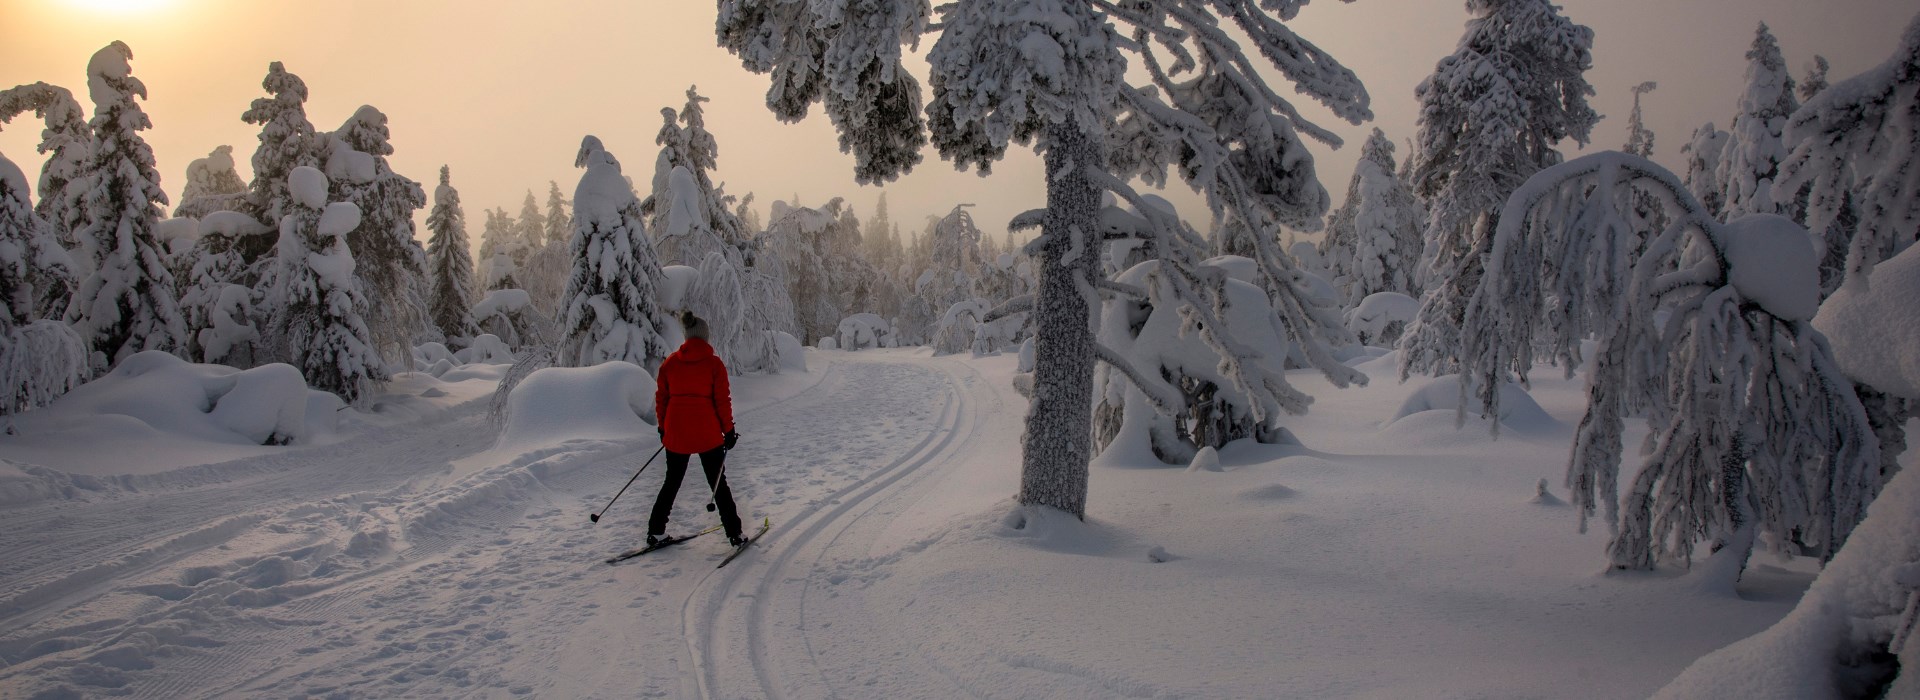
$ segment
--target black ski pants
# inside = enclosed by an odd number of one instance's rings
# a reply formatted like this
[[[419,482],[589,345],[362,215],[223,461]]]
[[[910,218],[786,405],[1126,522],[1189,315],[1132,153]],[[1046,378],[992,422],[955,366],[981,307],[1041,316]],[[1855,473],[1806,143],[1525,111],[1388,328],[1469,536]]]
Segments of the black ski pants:
[[[741,535],[742,527],[730,489],[724,476],[725,449],[717,448],[698,454],[708,482],[712,487],[715,501],[725,533],[731,538]],[[657,535],[665,532],[676,496],[680,488],[692,455],[666,450],[666,472],[661,491],[656,499],[649,523],[649,533]]]

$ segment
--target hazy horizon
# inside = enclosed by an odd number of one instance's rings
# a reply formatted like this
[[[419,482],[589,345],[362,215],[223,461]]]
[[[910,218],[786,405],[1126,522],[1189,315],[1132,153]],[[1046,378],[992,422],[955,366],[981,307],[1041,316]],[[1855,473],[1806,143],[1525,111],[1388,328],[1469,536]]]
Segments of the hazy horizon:
[[[221,145],[231,145],[243,180],[249,177],[259,128],[240,121],[272,61],[280,61],[309,86],[308,116],[318,130],[332,131],[363,103],[389,115],[396,171],[431,186],[442,163],[450,166],[476,246],[487,208],[517,213],[528,189],[544,204],[548,180],[570,196],[580,172],[571,166],[582,135],[600,136],[643,191],[652,175],[661,107],[680,108],[687,86],[698,84],[721,154],[716,179],[733,195],[756,194],[755,209],[796,196],[807,206],[844,196],[867,221],[882,189],[904,234],[918,231],[924,218],[970,201],[979,226],[998,240],[1013,214],[1044,204],[1039,161],[1029,149],[1013,149],[988,179],[956,171],[930,149],[915,172],[882,188],[854,184],[851,156],[840,154],[831,124],[818,110],[799,124],[778,123],[762,104],[767,77],[751,74],[714,42],[711,4],[580,2],[551,7],[491,0],[482,2],[342,0],[315,14],[293,4],[232,0],[0,0],[0,88],[40,81],[68,87],[85,103],[84,69],[91,54],[115,39],[132,47],[134,73],[150,90],[144,106],[155,126],[143,135],[154,148],[163,185],[176,206],[187,165]],[[1604,116],[1589,146],[1576,152],[1618,148],[1624,141],[1631,86],[1651,79],[1661,86],[1644,100],[1645,120],[1657,135],[1654,159],[1673,168],[1693,130],[1707,120],[1726,127],[1743,86],[1744,56],[1759,21],[1771,24],[1797,80],[1816,53],[1828,57],[1836,83],[1887,59],[1911,16],[1912,6],[1873,0],[1803,3],[1780,0],[1567,0],[1564,13],[1596,31],[1592,103]],[[1350,126],[1316,104],[1299,104],[1305,117],[1342,135],[1350,146],[1337,151],[1314,144],[1317,172],[1338,206],[1361,142],[1376,125],[1396,142],[1401,159],[1414,132],[1414,88],[1455,45],[1467,16],[1462,2],[1365,0],[1309,5],[1289,25],[1355,71],[1368,86],[1376,119]],[[39,123],[29,112],[0,130],[0,151],[34,176],[40,168]],[[1209,221],[1199,199],[1177,184],[1169,195],[1198,226]],[[910,60],[919,63],[935,37],[928,37]],[[1296,94],[1282,78],[1272,78],[1278,93]]]

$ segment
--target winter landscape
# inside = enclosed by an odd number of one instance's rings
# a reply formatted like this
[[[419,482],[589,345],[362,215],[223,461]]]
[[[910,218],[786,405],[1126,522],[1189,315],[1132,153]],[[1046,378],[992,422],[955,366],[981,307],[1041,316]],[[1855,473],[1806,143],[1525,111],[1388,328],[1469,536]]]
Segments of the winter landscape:
[[[239,3],[210,0],[16,0],[0,8],[0,563],[0,698],[180,697],[1121,698],[1920,698],[1920,459],[1906,446],[1920,392],[1920,15],[1905,3],[1301,0],[722,0],[706,3]]]

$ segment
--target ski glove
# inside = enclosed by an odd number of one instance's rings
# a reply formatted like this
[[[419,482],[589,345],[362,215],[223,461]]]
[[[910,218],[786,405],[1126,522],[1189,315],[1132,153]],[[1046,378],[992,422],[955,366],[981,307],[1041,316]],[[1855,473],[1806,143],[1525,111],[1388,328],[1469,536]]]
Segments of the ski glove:
[[[724,440],[722,446],[723,450],[729,451],[735,447],[739,438],[739,433],[730,431],[724,434]]]

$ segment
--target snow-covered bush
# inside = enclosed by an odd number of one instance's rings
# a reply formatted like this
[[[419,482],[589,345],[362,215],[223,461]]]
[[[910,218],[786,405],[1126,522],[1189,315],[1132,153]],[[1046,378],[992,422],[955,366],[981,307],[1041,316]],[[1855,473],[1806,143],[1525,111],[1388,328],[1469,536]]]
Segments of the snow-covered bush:
[[[864,349],[897,347],[897,340],[892,327],[884,318],[872,313],[858,313],[843,319],[840,323],[835,337],[840,348],[851,351]]]
[[[1812,325],[1828,337],[1839,368],[1856,383],[1856,390],[1880,444],[1882,478],[1891,477],[1899,468],[1896,459],[1906,446],[1905,424],[1920,404],[1920,344],[1888,340],[1902,331],[1920,326],[1920,261],[1920,246],[1914,246],[1872,268],[1872,285],[1844,285],[1823,303]]]
[[[1106,300],[1099,323],[1101,346],[1121,355],[1131,372],[1104,366],[1096,375],[1095,440],[1101,451],[1119,449],[1121,454],[1141,454],[1143,444],[1162,461],[1171,465],[1188,464],[1199,447],[1220,447],[1233,440],[1252,437],[1266,439],[1279,435],[1275,419],[1282,412],[1300,413],[1311,399],[1286,384],[1282,373],[1290,344],[1271,321],[1273,310],[1262,290],[1248,280],[1227,276],[1234,266],[1252,272],[1245,258],[1224,256],[1210,260],[1202,269],[1223,276],[1222,328],[1207,327],[1179,302],[1160,260],[1143,261],[1111,280],[1115,286],[1140,290],[1144,293]],[[1224,370],[1219,351],[1199,334],[1206,330],[1235,347],[1259,352],[1239,361],[1258,365],[1267,381],[1264,394],[1250,392]]]
[[[512,350],[504,340],[491,334],[484,333],[473,338],[469,346],[452,354],[457,364],[513,364],[516,360]]]
[[[1613,152],[1591,155],[1539,172],[1507,203],[1483,279],[1464,304],[1462,364],[1471,383],[1482,415],[1498,415],[1503,388],[1515,376],[1523,385],[1539,351],[1568,368],[1587,366],[1589,407],[1576,433],[1567,479],[1583,525],[1598,507],[1616,533],[1607,549],[1615,567],[1647,569],[1665,557],[1686,562],[1698,541],[1731,548],[1742,563],[1760,531],[1777,549],[1797,545],[1828,558],[1839,549],[1880,487],[1877,444],[1850,381],[1841,373],[1825,338],[1809,324],[1818,304],[1817,258],[1806,230],[1781,216],[1752,214],[1722,225],[1672,173],[1642,158]],[[1644,407],[1652,431],[1644,462],[1625,495],[1618,494],[1624,417]],[[1645,193],[1656,197],[1672,222],[1632,260],[1634,199]],[[1597,349],[1589,360],[1581,355],[1588,332],[1598,337]]]
[[[533,304],[531,297],[524,289],[500,289],[488,292],[473,308],[471,314],[481,332],[495,337],[510,347],[517,348],[543,343],[545,330],[550,323]]]
[[[1359,343],[1391,347],[1398,341],[1406,326],[1417,317],[1420,301],[1407,295],[1393,292],[1379,292],[1367,296],[1345,314],[1346,327],[1354,333]]]

